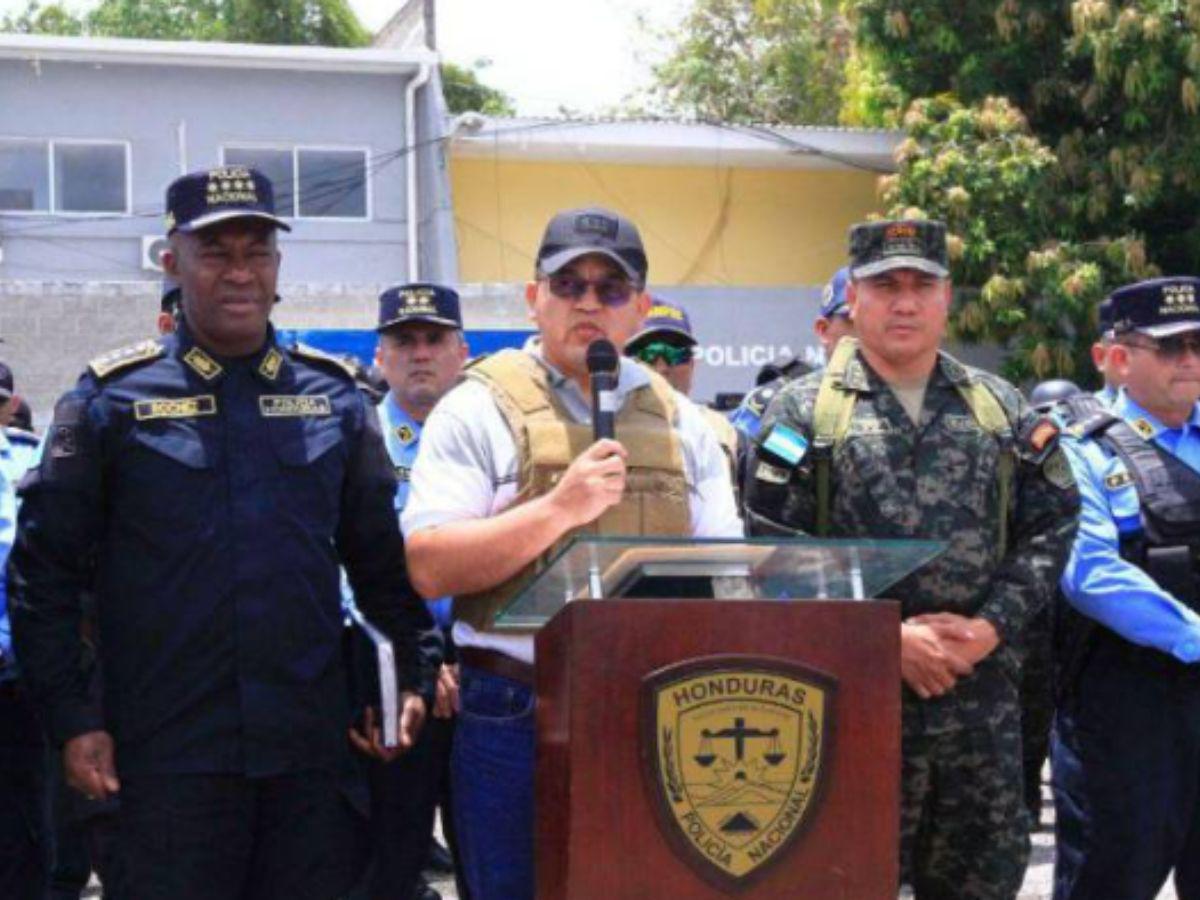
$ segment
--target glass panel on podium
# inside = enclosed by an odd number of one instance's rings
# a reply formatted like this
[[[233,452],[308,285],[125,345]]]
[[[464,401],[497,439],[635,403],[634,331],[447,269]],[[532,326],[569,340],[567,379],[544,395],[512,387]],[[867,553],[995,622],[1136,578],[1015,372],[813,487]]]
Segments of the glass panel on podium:
[[[946,542],[913,540],[827,540],[811,538],[682,539],[584,536],[573,539],[499,615],[495,628],[527,631],[541,627],[565,605],[578,600],[613,599],[708,599],[731,600],[873,599],[945,551]]]

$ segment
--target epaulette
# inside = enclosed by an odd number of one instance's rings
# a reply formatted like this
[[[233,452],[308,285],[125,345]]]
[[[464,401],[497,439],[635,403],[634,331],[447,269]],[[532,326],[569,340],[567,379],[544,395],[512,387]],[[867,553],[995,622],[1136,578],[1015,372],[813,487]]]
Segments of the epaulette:
[[[1074,438],[1088,438],[1101,433],[1120,419],[1107,410],[1099,410],[1076,422],[1064,431]]]
[[[297,342],[290,347],[291,352],[302,359],[335,369],[338,373],[346,376],[352,380],[356,381],[356,369],[354,365],[339,357],[305,344]]]
[[[115,373],[161,357],[165,354],[165,349],[159,341],[150,339],[103,354],[90,361],[88,368],[96,378],[103,379]]]

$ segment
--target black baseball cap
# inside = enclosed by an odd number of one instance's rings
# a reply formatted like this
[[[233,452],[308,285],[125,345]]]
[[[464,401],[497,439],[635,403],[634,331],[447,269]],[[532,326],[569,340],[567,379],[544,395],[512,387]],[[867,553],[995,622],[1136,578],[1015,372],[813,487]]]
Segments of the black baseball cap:
[[[239,218],[252,218],[265,221],[284,231],[291,231],[290,226],[275,214],[273,187],[270,180],[256,169],[242,166],[225,166],[191,173],[177,178],[168,186],[166,194],[166,228],[168,236],[176,231],[190,233],[224,221]]]
[[[1138,331],[1155,339],[1200,329],[1200,278],[1188,276],[1176,276],[1146,280],[1122,287],[1112,293],[1113,329],[1117,335]]]
[[[886,220],[855,225],[850,232],[850,276],[855,279],[870,277],[898,269],[915,269],[943,279],[949,275],[945,224],[931,220]]]
[[[423,322],[456,329],[462,329],[462,321],[459,294],[447,286],[430,283],[410,283],[386,289],[379,297],[379,323],[376,330],[380,332],[412,322]]]
[[[645,286],[648,269],[648,261],[638,229],[632,222],[616,213],[600,207],[588,207],[559,212],[548,223],[538,250],[536,265],[541,273],[552,275],[566,265],[586,255],[599,254],[616,263],[630,280],[641,286]]]

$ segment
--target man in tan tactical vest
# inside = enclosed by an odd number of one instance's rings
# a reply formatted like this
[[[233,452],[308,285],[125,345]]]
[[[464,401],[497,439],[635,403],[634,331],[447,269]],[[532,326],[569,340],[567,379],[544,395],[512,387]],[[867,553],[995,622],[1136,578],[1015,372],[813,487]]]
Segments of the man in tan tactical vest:
[[[696,349],[699,343],[694,335],[688,314],[682,306],[652,296],[650,308],[641,328],[625,345],[625,354],[645,364],[661,375],[678,391],[685,396],[691,396],[696,364]],[[730,464],[731,475],[735,474],[738,454],[738,437],[733,425],[725,415],[707,406],[697,406],[714,432]]]
[[[522,351],[504,350],[470,367],[463,383],[446,395],[427,420],[403,518],[412,582],[425,597],[454,595],[454,636],[461,658],[461,714],[451,759],[452,796],[462,864],[473,900],[526,900],[533,897],[533,638],[492,631],[496,614],[534,574],[556,548],[577,533],[734,537],[742,535],[724,455],[697,408],[656,373],[622,358],[616,391],[616,440],[593,440],[586,352],[591,342],[605,337],[619,348],[637,331],[651,303],[645,291],[648,260],[634,224],[608,210],[591,208],[563,211],[551,219],[538,252],[535,279],[526,286],[526,301],[539,333]]]

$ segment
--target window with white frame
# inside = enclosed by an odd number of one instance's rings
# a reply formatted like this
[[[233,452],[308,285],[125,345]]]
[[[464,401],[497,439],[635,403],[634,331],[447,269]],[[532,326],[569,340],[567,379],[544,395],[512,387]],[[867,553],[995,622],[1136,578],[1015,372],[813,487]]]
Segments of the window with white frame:
[[[75,214],[129,214],[129,144],[125,142],[104,141],[12,139],[0,137],[0,212]]]
[[[294,147],[288,148],[229,145],[223,148],[223,162],[228,165],[242,165],[256,168],[271,180],[275,191],[276,210],[279,215],[290,218],[347,219],[366,219],[370,216],[369,196],[368,151],[357,148]]]

